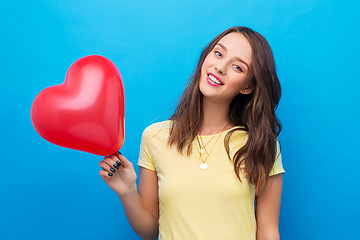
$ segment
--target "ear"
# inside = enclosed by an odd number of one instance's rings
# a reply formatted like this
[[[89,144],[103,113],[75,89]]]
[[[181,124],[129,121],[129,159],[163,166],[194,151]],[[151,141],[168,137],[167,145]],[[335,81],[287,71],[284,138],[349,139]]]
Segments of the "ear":
[[[239,92],[242,94],[250,94],[253,90],[253,88],[251,87],[247,87],[249,86],[246,87]]]

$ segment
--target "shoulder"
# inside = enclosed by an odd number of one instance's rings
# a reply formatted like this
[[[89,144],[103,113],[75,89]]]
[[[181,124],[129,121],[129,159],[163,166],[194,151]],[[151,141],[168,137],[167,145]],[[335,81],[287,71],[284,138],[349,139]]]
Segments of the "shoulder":
[[[240,126],[236,126],[228,130],[227,131],[227,136],[229,137],[229,141],[230,143],[241,144],[245,144],[248,139],[248,135],[249,135],[247,131],[246,131],[244,127]]]
[[[168,137],[170,128],[171,126],[171,120],[165,120],[167,121],[157,122],[152,124],[145,128],[145,129],[143,132],[143,137],[152,137],[156,136],[163,137]]]

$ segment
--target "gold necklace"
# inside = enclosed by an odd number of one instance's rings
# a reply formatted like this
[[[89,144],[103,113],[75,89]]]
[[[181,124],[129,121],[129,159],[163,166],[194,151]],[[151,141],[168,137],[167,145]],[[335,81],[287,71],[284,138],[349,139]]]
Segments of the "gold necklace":
[[[205,144],[203,142],[201,137],[200,135],[200,139],[201,143],[199,141],[199,136],[197,136],[197,140],[200,148],[200,153],[203,154],[206,152],[206,148],[205,148],[215,137],[216,135],[217,137],[217,134],[213,134],[215,135]],[[202,145],[200,144],[202,143]]]
[[[202,170],[206,170],[208,166],[206,162],[207,160],[210,156],[210,154],[214,148],[221,135],[221,134],[224,130],[229,124],[229,122],[227,125],[216,134],[205,144],[204,144],[201,136],[196,136],[196,137],[198,144],[198,149],[200,156],[201,162],[200,167]],[[206,146],[216,137],[214,136],[218,136],[214,144],[209,152],[207,151]],[[205,159],[204,158],[202,154],[203,154],[206,153],[207,155]],[[200,141],[199,140],[200,137]],[[201,141],[201,143],[199,142]]]

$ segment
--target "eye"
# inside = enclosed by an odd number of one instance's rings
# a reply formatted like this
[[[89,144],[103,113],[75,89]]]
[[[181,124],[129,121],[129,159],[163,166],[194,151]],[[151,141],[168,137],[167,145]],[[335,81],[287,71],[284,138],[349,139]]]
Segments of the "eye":
[[[220,57],[222,57],[222,56],[221,52],[217,51],[215,51],[215,54]]]
[[[235,69],[241,72],[243,72],[242,68],[240,66],[236,65],[234,65]]]

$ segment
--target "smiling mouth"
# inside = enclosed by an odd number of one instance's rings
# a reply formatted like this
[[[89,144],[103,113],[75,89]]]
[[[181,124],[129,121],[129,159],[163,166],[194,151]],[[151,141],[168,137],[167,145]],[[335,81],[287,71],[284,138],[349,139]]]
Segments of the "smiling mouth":
[[[210,81],[218,85],[225,85],[223,83],[214,76],[210,74],[208,74],[208,77]]]

